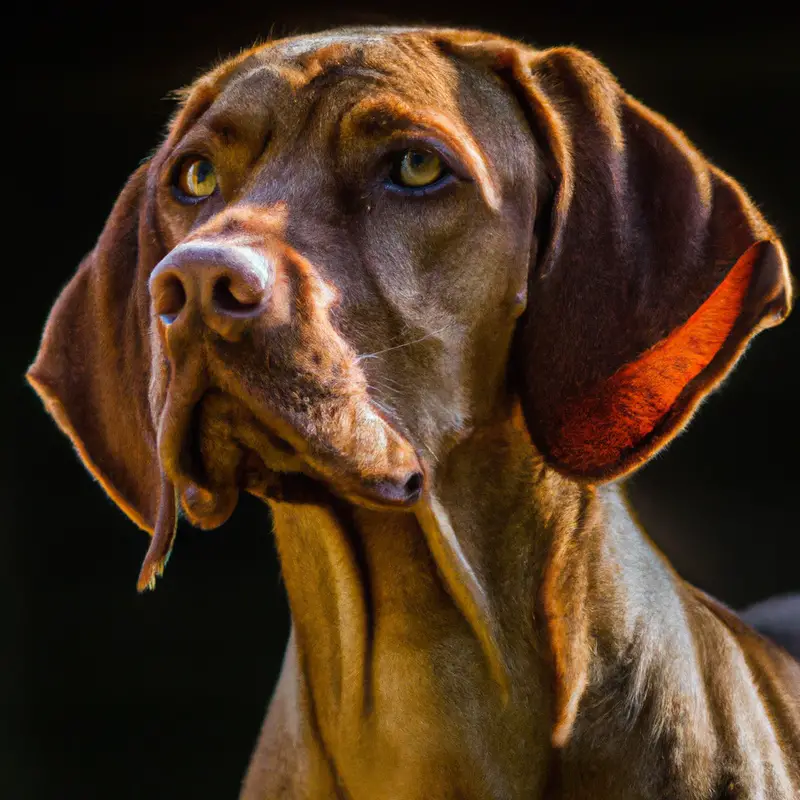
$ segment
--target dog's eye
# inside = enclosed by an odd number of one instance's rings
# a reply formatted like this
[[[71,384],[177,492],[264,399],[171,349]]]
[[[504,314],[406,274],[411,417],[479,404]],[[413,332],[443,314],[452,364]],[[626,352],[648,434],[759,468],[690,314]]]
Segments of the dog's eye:
[[[183,161],[176,174],[175,185],[179,193],[189,199],[202,199],[211,195],[217,187],[217,179],[213,165],[209,160],[196,156],[192,156]]]
[[[429,186],[437,182],[445,175],[447,171],[439,156],[434,153],[427,151],[410,149],[402,152],[393,166],[390,176],[391,182],[398,186],[409,188],[420,188]]]

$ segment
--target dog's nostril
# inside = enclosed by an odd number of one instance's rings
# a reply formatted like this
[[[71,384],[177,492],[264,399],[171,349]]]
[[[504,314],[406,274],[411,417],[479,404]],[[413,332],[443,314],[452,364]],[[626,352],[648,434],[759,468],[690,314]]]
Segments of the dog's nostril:
[[[423,484],[423,475],[419,472],[414,472],[407,480],[404,486],[404,488],[408,501],[416,500],[422,492]]]
[[[184,307],[187,299],[184,285],[179,278],[173,275],[168,275],[158,282],[154,300],[154,309],[166,325],[173,323]]]
[[[259,293],[254,292],[250,287],[233,281],[227,276],[222,276],[215,281],[213,288],[213,303],[216,309],[225,312],[248,312],[258,307],[262,299]]]
[[[378,481],[371,485],[371,494],[376,499],[394,506],[400,506],[407,507],[417,502],[421,495],[424,481],[422,473],[414,471],[405,481],[401,478],[396,480],[386,479]]]

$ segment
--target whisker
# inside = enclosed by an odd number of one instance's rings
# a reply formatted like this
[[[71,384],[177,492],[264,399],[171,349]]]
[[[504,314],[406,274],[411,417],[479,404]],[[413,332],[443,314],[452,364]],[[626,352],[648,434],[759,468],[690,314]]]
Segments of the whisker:
[[[367,388],[379,392],[384,391],[394,396],[402,395],[406,392],[397,384],[391,385],[381,380],[373,380],[371,384],[367,384]]]
[[[389,406],[378,401],[373,398],[370,398],[371,403],[377,408],[385,414],[391,418],[396,414],[395,410]]]
[[[426,447],[425,448],[430,454],[434,462],[434,463],[438,464],[439,463],[439,459],[431,448],[426,444],[422,446]]]
[[[382,350],[367,354],[357,356],[356,360],[359,361],[379,356],[388,352],[408,347],[426,340],[439,334],[455,323],[449,322],[440,328],[425,335],[415,340],[386,348]]]
[[[384,385],[387,387],[396,387],[397,390],[403,391],[407,389],[407,386],[399,382],[385,376],[381,376],[378,381],[380,385]]]

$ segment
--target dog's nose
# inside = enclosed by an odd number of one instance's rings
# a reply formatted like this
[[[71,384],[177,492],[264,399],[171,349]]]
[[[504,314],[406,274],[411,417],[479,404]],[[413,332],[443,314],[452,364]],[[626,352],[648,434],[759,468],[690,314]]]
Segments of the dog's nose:
[[[170,252],[154,269],[148,282],[154,311],[167,327],[196,311],[208,327],[227,339],[236,340],[254,318],[261,314],[267,302],[274,277],[274,269],[269,259],[253,248],[239,245],[222,245],[210,242],[196,241],[182,244]]]

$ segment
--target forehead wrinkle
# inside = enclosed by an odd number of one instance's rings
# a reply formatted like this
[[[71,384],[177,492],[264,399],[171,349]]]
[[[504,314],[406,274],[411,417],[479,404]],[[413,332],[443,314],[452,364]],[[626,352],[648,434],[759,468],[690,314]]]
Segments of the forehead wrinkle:
[[[369,84],[382,86],[386,84],[387,75],[379,70],[359,64],[337,63],[328,66],[325,70],[309,77],[305,88],[310,91],[317,91],[326,88],[337,82],[342,83],[350,79],[361,79],[365,84]]]
[[[334,80],[336,71],[340,70],[343,77],[348,74],[358,75],[375,80],[396,83],[395,89],[405,87],[415,75],[424,79],[425,87],[420,86],[423,95],[429,95],[428,89],[433,88],[437,95],[447,82],[444,72],[453,72],[448,60],[441,57],[441,51],[432,45],[427,29],[412,26],[344,27],[321,34],[304,35],[277,40],[264,44],[257,55],[287,68],[304,72],[305,82],[298,76],[300,83]]]
[[[189,85],[174,91],[172,95],[181,102],[181,110],[187,106],[197,102],[201,99],[207,106],[211,105],[237,76],[244,74],[248,64],[252,64],[256,67],[263,62],[260,56],[264,45],[259,45],[242,51],[238,54],[223,61]]]
[[[277,62],[274,66],[290,83],[293,100],[294,128],[295,137],[320,131],[331,127],[336,130],[340,114],[330,110],[332,106],[341,105],[342,93],[347,92],[351,96],[382,85],[386,77],[382,71],[365,65],[362,51],[345,49],[338,45],[332,45],[319,52],[310,53],[308,58],[302,56],[291,63]]]
[[[350,64],[337,64],[309,79],[304,91],[308,102],[306,119],[317,116],[319,123],[329,127],[329,133],[333,138],[328,141],[335,148],[341,132],[340,122],[344,113],[367,92],[372,92],[385,87],[385,75],[377,70]],[[344,111],[336,109],[341,109],[343,99],[345,102]],[[356,101],[350,100],[355,95]]]
[[[172,125],[173,133],[183,133],[232,89],[260,74],[271,74],[282,78],[290,89],[297,90],[304,86],[313,87],[332,84],[339,78],[360,77],[375,83],[391,82],[400,88],[424,61],[428,66],[424,73],[426,86],[418,87],[425,99],[435,100],[430,94],[438,95],[448,82],[441,73],[450,67],[446,59],[434,58],[439,64],[435,66],[431,58],[438,53],[427,37],[419,37],[423,29],[413,26],[391,26],[359,27],[344,27],[324,33],[284,38],[259,43],[222,62],[191,85],[174,93],[182,102],[173,121],[181,120],[180,132]],[[184,114],[190,108],[196,113]]]
[[[288,89],[292,87],[292,80],[280,64],[253,57],[252,62],[249,69],[241,69],[238,73],[231,76],[221,97],[232,92],[247,92],[253,84],[259,83],[259,89],[262,84],[282,86]]]
[[[207,113],[225,93],[229,86],[234,85],[238,76],[250,74],[243,71],[248,64],[253,64],[253,69],[257,69],[263,63],[259,56],[261,46],[242,51],[239,55],[226,60],[188,86],[174,91],[171,95],[179,100],[179,106],[170,120],[166,142],[168,147],[174,147]]]
[[[215,132],[221,132],[223,128],[228,127],[235,129],[248,122],[252,122],[254,116],[259,117],[266,116],[273,104],[269,101],[291,92],[291,83],[275,65],[261,63],[231,79],[206,112],[208,116],[208,127]]]
[[[228,74],[225,82],[209,105],[184,128],[181,140],[193,135],[195,131],[222,146],[239,144],[263,150],[278,119],[276,115],[281,105],[296,94],[297,68],[290,65],[270,62],[251,54],[232,74]]]
[[[494,172],[480,147],[466,127],[447,115],[431,109],[411,107],[401,96],[385,93],[379,96],[363,98],[345,112],[340,121],[341,136],[348,137],[358,132],[368,135],[380,135],[385,131],[391,134],[399,131],[412,129],[442,138],[459,158],[466,163],[480,189],[487,204],[494,212],[500,209],[500,194]]]
[[[222,104],[219,121],[215,118],[210,123],[210,127],[219,128],[245,115],[239,110],[243,107],[261,106],[255,110],[268,110],[267,98],[293,97],[296,101],[306,93],[303,116],[307,119],[320,101],[325,99],[323,92],[333,90],[352,80],[359,80],[367,84],[376,85],[386,78],[380,70],[364,66],[360,51],[345,50],[339,45],[331,45],[321,50],[297,59],[293,62],[273,61],[260,58],[248,71],[232,77],[228,84],[209,110],[212,114]],[[301,107],[295,105],[295,110],[300,113]]]
[[[353,80],[361,79],[364,83],[375,85],[385,81],[386,77],[384,70],[367,64],[365,48],[353,44],[334,41],[318,49],[300,54],[292,61],[296,71],[295,87],[298,91],[302,89],[312,94],[312,102],[317,100],[316,94],[327,88]]]

